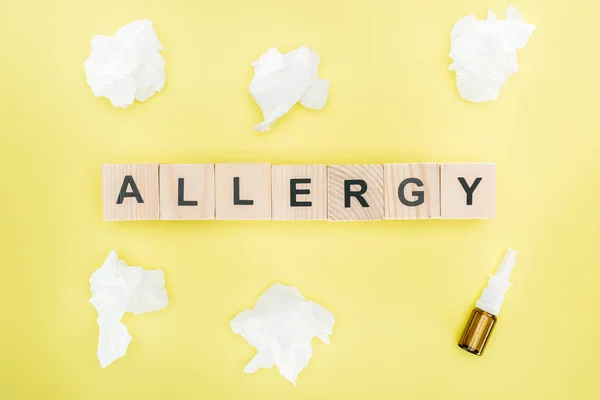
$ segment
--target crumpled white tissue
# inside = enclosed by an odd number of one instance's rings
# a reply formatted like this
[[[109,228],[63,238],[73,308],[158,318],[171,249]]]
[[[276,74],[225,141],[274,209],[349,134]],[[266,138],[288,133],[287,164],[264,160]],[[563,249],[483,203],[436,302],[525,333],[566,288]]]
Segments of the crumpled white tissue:
[[[511,5],[507,9],[505,13],[506,20],[499,20],[490,9],[486,20],[478,20],[475,16],[469,15],[458,20],[451,31],[451,44],[450,57],[453,61],[450,70],[456,71],[457,86],[461,97],[466,100],[476,103],[480,103],[497,99],[501,89],[507,81],[508,77],[516,73],[518,66],[516,54],[517,50],[525,47],[536,26],[525,22],[516,8]]]
[[[87,81],[96,97],[107,97],[114,106],[125,108],[133,103],[135,99],[142,102],[151,97],[154,93],[162,90],[166,82],[165,62],[160,52],[163,48],[149,20],[138,20],[119,29],[114,36],[98,35],[91,38],[91,54],[84,64],[87,77]]]
[[[125,312],[131,312],[137,315],[163,309],[168,305],[167,293],[164,288],[165,282],[163,271],[159,269],[155,270],[145,270],[140,267],[130,267],[124,260],[119,260],[116,251],[111,251],[103,265],[93,273],[90,279],[90,288],[92,295],[90,301],[98,312],[97,322],[100,330],[97,355],[103,369],[117,359],[123,357],[132,338],[129,334],[126,326],[120,322]]]
[[[281,374],[295,385],[298,374],[306,367],[312,355],[311,341],[315,336],[328,345],[334,322],[334,317],[328,310],[316,303],[306,300],[296,287],[277,283],[271,287],[261,296],[252,310],[246,310],[237,315],[230,323],[233,332],[242,335],[247,342],[257,349],[257,353],[244,369],[244,373],[252,373],[261,368],[270,368],[276,363]]]
[[[253,128],[261,132],[269,131],[271,125],[279,118],[286,114],[298,101],[307,108],[319,110],[323,108],[327,99],[330,85],[329,81],[319,78],[318,69],[320,58],[318,54],[309,48],[304,46],[282,55],[276,48],[272,47],[256,61],[251,64],[255,70],[255,74],[249,86],[250,93],[260,107],[264,115],[264,121]]]

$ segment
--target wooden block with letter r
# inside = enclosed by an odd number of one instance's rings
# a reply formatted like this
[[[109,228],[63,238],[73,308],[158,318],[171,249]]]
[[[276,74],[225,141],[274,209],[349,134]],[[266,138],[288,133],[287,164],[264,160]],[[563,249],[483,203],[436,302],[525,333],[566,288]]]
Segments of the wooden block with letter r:
[[[439,164],[427,163],[420,164],[384,164],[385,220],[406,219],[431,219],[440,217],[440,189]]]
[[[383,165],[375,164],[361,164],[359,165],[338,165],[328,166],[328,220],[333,221],[348,221],[381,220],[384,214],[383,181]]]
[[[102,192],[104,221],[132,220],[159,220],[159,164],[107,164],[102,166]]]
[[[274,165],[272,169],[272,219],[277,220],[327,220],[327,167],[323,165]]]
[[[215,218],[214,173],[214,164],[160,164],[160,220],[210,220]]]
[[[440,169],[441,173],[441,217],[448,219],[476,219],[495,218],[496,214],[496,165],[492,163],[472,163],[460,164],[442,164]]]
[[[262,220],[271,219],[271,164],[265,163],[249,163],[247,164],[215,164],[215,171],[216,220]]]

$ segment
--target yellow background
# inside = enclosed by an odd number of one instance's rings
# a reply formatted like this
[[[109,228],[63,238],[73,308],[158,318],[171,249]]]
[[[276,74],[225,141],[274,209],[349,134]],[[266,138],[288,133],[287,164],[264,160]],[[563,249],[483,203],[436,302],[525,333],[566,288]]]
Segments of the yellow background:
[[[538,26],[526,48],[517,54],[521,69],[509,80],[497,102],[479,105],[460,100],[449,64],[449,32],[457,19],[472,12],[483,19],[489,5],[501,16],[508,1],[452,0],[381,1],[321,0],[283,1],[113,0],[3,1],[0,11],[1,61],[0,156],[2,253],[0,303],[0,399],[262,399],[596,399],[600,350],[599,285],[600,173],[598,3],[593,1],[521,0],[515,4],[526,20]],[[493,220],[344,223],[312,222],[102,222],[100,164],[139,162],[202,163],[238,161],[284,163],[497,162],[498,172],[498,218]],[[255,350],[229,329],[228,320],[254,304],[260,294],[277,281],[296,285],[305,296],[326,306],[337,317],[329,347],[314,339],[314,356],[294,387],[273,368],[247,376],[241,371]],[[93,95],[85,80],[83,62],[90,53],[89,41],[95,34],[112,34],[121,26],[143,17],[151,19],[164,48],[168,82],[163,92],[124,111]],[[97,335],[96,312],[89,302],[89,277],[113,248],[130,264],[165,270],[170,304],[164,311],[123,319],[133,337],[126,356],[103,370],[96,357]],[[273,45],[285,52],[305,44],[322,55],[321,76],[331,81],[330,97],[324,111],[313,111],[297,106],[264,135],[250,130],[263,116],[247,91],[253,72],[249,64]],[[508,246],[520,252],[497,328],[483,357],[474,357],[455,346],[471,308]]]

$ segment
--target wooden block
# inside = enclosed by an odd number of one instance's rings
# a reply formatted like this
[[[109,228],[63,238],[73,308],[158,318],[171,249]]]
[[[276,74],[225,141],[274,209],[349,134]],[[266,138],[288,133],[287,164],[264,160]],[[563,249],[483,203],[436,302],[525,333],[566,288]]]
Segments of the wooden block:
[[[328,220],[335,221],[381,220],[384,214],[383,185],[383,165],[367,164],[360,165],[337,165],[328,167]]]
[[[440,191],[439,164],[426,163],[422,164],[384,164],[385,219],[391,220],[400,219],[427,219],[440,217]]]
[[[216,220],[260,220],[271,219],[271,165],[267,163],[255,164],[215,164],[216,211]]]
[[[108,221],[131,220],[159,220],[159,181],[158,176],[159,164],[111,164],[102,166],[102,181],[103,211],[104,220]]]
[[[215,218],[214,173],[214,164],[160,164],[160,220],[210,220]]]
[[[325,165],[278,165],[272,167],[272,219],[277,220],[327,220],[327,169]]]
[[[496,165],[492,163],[486,163],[474,164],[441,164],[441,218],[455,218],[476,219],[495,218],[496,214]]]

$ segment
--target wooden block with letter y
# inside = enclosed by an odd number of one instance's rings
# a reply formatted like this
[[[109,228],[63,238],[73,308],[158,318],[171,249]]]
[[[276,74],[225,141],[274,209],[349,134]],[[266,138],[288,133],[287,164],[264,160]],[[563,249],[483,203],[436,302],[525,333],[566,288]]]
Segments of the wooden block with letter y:
[[[272,169],[272,219],[277,220],[327,220],[327,167],[323,165],[274,165]]]
[[[160,220],[210,220],[215,218],[214,173],[214,164],[160,164]]]
[[[384,214],[383,181],[383,165],[375,164],[363,164],[359,165],[336,165],[328,167],[328,220],[333,221],[381,220]]]
[[[495,218],[496,214],[496,165],[492,163],[470,163],[465,164],[441,164],[441,218],[454,219],[452,218],[474,219]]]
[[[271,219],[271,164],[265,163],[258,163],[254,164],[215,164],[216,220],[260,220]]]
[[[102,191],[104,220],[108,221],[131,220],[159,220],[159,164],[107,164],[102,166]]]

